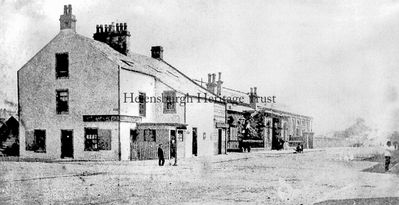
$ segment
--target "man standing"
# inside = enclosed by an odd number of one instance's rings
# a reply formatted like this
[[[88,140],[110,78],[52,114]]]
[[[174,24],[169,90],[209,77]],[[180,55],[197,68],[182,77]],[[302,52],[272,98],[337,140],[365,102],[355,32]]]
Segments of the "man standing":
[[[391,160],[392,152],[394,151],[394,147],[392,146],[391,145],[391,141],[388,141],[385,147],[384,156],[385,154],[385,171],[388,171],[389,169],[390,162]]]
[[[163,150],[162,148],[162,144],[159,144],[158,151],[159,165],[159,166],[163,166],[165,161],[164,156]]]

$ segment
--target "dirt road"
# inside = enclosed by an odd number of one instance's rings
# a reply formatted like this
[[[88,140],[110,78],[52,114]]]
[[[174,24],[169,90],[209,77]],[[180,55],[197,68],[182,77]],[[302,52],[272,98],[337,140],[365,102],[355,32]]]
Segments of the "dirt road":
[[[179,166],[158,167],[156,161],[138,162],[63,162],[51,163],[29,162],[0,162],[0,204],[157,204],[310,204],[321,202],[320,204],[333,204],[342,199],[362,199],[367,198],[371,200],[388,199],[398,203],[399,191],[399,177],[395,174],[361,172],[377,163],[373,162],[354,161],[353,148],[340,149],[318,150],[301,154],[291,154],[283,152],[277,152],[233,153],[228,155],[209,157],[201,157],[179,161]]]

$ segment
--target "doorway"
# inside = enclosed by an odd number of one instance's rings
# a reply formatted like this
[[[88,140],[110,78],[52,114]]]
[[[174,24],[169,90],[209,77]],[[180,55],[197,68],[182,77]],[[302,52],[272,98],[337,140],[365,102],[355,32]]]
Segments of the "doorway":
[[[65,158],[65,157],[69,158],[73,158],[73,131],[71,130],[61,130],[61,158]]]
[[[222,154],[222,129],[218,129],[218,154]]]
[[[197,128],[192,128],[192,139],[193,137],[192,142],[192,154],[195,156],[197,156],[197,150],[198,152],[197,147]]]

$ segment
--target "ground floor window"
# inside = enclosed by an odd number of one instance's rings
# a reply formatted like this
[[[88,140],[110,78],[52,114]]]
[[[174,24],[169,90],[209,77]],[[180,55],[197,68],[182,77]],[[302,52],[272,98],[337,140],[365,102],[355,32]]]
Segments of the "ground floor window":
[[[152,142],[150,141],[156,142],[156,130],[154,129],[145,129],[144,132],[144,141],[145,141]]]
[[[46,130],[42,130],[36,129],[37,130],[30,131],[26,131],[25,136],[25,140],[26,144],[25,149],[28,151],[32,151],[42,153],[46,153]]]
[[[87,128],[85,128],[85,151],[90,151],[107,150],[111,150],[111,140],[112,136],[111,131],[110,129]]]
[[[85,128],[85,151],[97,151],[98,149],[98,129],[96,128]]]

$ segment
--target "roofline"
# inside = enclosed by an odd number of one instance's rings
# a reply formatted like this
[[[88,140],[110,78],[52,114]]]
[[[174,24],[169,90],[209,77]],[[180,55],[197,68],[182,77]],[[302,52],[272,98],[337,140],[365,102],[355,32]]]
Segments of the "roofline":
[[[313,119],[313,117],[302,115],[289,112],[285,111],[283,111],[271,108],[262,108],[262,110],[266,110],[278,112],[289,115],[291,115],[304,118]]]
[[[202,86],[197,83],[192,79],[190,78],[179,70],[170,64],[165,61],[165,60],[162,59],[158,60],[164,63],[172,68],[184,77],[186,78],[193,83],[199,87],[203,89],[207,92],[210,93],[216,97],[220,98],[219,96],[214,93],[209,91],[209,90],[206,89]]]

